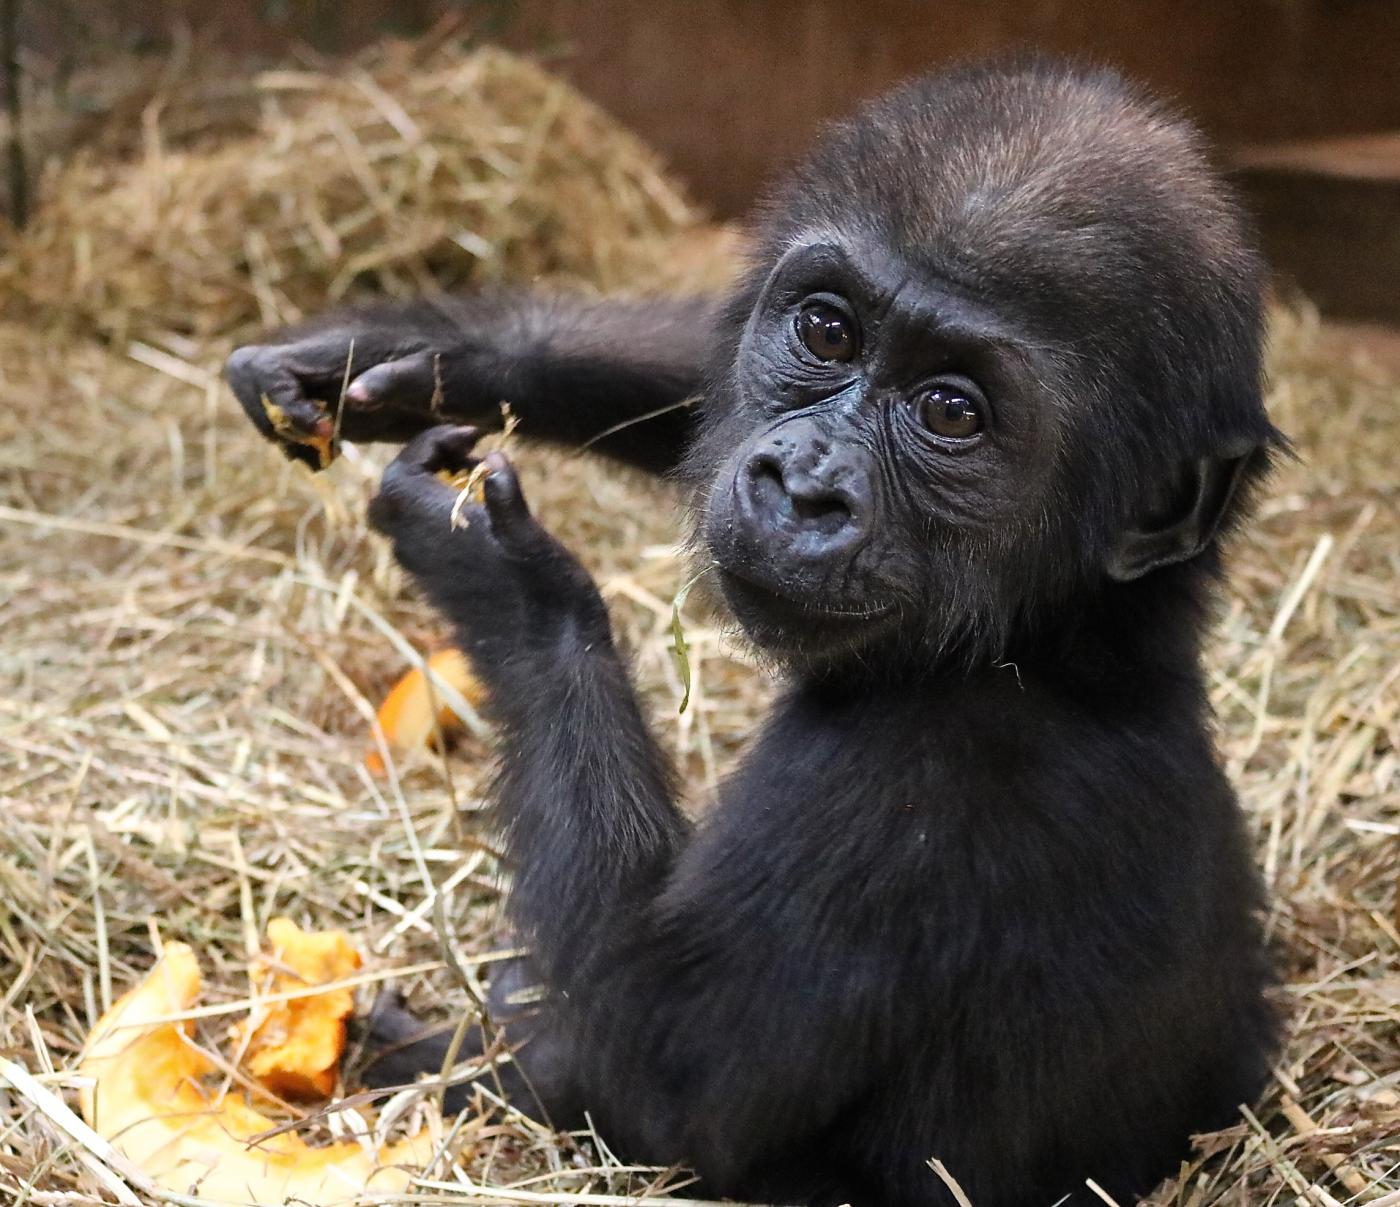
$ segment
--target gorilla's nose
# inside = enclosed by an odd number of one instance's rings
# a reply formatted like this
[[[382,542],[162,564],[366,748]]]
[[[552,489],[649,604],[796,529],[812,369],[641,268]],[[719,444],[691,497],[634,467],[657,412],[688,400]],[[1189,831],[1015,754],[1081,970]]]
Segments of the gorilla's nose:
[[[798,421],[782,426],[753,451],[741,470],[737,484],[740,519],[751,540],[760,545],[776,546],[801,558],[815,560],[853,551],[867,531],[871,510],[871,483],[864,452],[829,440],[815,425]]]
[[[849,492],[813,479],[806,475],[785,471],[778,459],[770,454],[762,454],[751,459],[748,469],[750,502],[757,513],[764,514],[790,528],[802,527],[829,537],[838,533],[853,521],[853,511]]]

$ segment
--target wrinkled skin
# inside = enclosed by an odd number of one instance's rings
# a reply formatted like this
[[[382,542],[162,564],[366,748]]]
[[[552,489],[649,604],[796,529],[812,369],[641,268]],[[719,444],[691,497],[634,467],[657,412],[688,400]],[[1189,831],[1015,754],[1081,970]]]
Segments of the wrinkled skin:
[[[385,475],[371,518],[474,659],[501,735],[498,813],[515,873],[508,912],[531,951],[499,984],[541,983],[545,1000],[523,1013],[494,993],[490,1012],[517,1050],[501,1086],[521,1106],[566,1127],[588,1115],[612,1148],[632,1160],[693,1165],[707,1193],[773,1201],[904,1205],[952,1201],[927,1161],[940,1158],[979,1207],[1099,1203],[1086,1178],[1125,1204],[1174,1170],[1192,1134],[1227,1123],[1263,1082],[1276,1041],[1252,870],[1237,804],[1212,752],[1199,644],[1225,532],[1239,522],[1280,438],[1260,406],[1262,271],[1237,208],[1206,165],[1193,132],[1110,75],[1030,61],[915,80],[833,128],[760,210],[749,272],[730,298],[624,303],[509,293],[338,312],[235,353],[228,378],[265,436],[264,395],[309,433],[336,406],[345,438],[410,441]],[[532,516],[508,459],[488,456],[483,502],[452,527],[453,493],[434,473],[474,466],[475,431],[508,399],[526,437],[582,447],[681,482],[693,504],[695,554],[750,641],[787,677],[787,688],[698,828],[678,811],[672,771],[643,719],[594,582]],[[437,1070],[448,1044],[386,1000],[368,1028],[378,1085]]]

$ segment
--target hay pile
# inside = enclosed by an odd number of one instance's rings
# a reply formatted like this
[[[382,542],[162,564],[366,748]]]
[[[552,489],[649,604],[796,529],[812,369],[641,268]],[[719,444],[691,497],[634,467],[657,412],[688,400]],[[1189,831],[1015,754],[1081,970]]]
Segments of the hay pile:
[[[135,165],[96,150],[80,152],[47,183],[48,199],[32,226],[8,251],[0,282],[6,313],[74,324],[124,339],[136,328],[205,337],[252,323],[284,324],[357,289],[391,296],[452,288],[473,280],[550,277],[606,287],[628,284],[657,260],[655,239],[694,224],[693,212],[639,141],[546,72],[502,51],[424,58],[400,44],[336,73],[269,70],[239,90],[234,80],[216,90],[209,79],[152,98],[142,107],[146,146]],[[214,95],[223,97],[221,131],[228,131],[230,96],[243,100],[248,132],[215,140],[197,126],[167,141],[160,118],[167,107],[185,110]]]
[[[425,61],[402,49],[296,91],[272,76],[258,135],[117,161],[84,160],[48,183],[45,215],[0,265],[11,292],[0,328],[0,1033],[0,1054],[66,1091],[80,1040],[107,1002],[148,968],[156,936],[194,944],[215,999],[244,992],[248,949],[272,915],[352,930],[378,973],[443,956],[433,908],[439,898],[469,976],[501,942],[496,864],[477,838],[485,752],[470,742],[446,761],[424,756],[396,787],[371,784],[361,770],[368,704],[405,665],[394,636],[422,648],[441,634],[363,524],[382,451],[351,450],[329,475],[313,478],[255,441],[214,375],[231,335],[248,324],[315,308],[337,288],[411,289],[428,274],[554,274],[596,285],[676,281],[703,236],[644,150],[534,68],[494,52],[442,52]],[[1271,1092],[1158,1200],[1203,1205],[1301,1201],[1321,1207],[1400,1194],[1400,789],[1400,522],[1393,461],[1400,444],[1400,388],[1375,371],[1318,354],[1310,321],[1280,317],[1273,411],[1304,457],[1281,471],[1253,533],[1241,543],[1211,662],[1223,752],[1248,804],[1275,902],[1270,928],[1284,951],[1293,1035]],[[668,602],[682,575],[675,518],[663,492],[582,459],[529,452],[522,473],[537,510],[600,577],[660,728],[698,801],[752,728],[768,688],[694,611],[688,621],[697,691],[684,718],[667,645]],[[600,1194],[655,1194],[683,1177],[621,1167],[587,1139],[560,1137],[482,1104],[415,1202],[600,1202]],[[56,1207],[109,1201],[91,1154],[65,1137],[31,1097],[0,1089],[0,1199]],[[446,967],[406,979],[418,1007],[460,1011],[466,993]]]

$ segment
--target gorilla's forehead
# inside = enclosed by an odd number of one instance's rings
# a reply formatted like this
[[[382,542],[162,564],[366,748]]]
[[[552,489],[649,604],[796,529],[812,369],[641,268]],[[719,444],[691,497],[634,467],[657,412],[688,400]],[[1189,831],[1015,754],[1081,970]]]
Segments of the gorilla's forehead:
[[[970,294],[1011,299],[1061,321],[1087,308],[1103,310],[1096,322],[1144,299],[1143,281],[1181,282],[1227,270],[1239,247],[1239,221],[1230,200],[1218,190],[1192,130],[1141,99],[1115,78],[1032,71],[1020,75],[964,73],[918,81],[832,129],[779,194],[793,223],[787,233],[800,237],[823,228],[899,256],[911,270],[961,283]]]
[[[847,163],[844,196],[854,207],[880,209],[888,220],[915,228],[963,221],[990,230],[1034,222],[1038,227],[1098,225],[1155,214],[1186,213],[1199,221],[1194,202],[1211,195],[1212,185],[1193,132],[1134,95],[1118,81],[1035,72],[1018,76],[924,79],[907,86],[908,95],[872,105],[844,126],[831,130],[825,147]]]

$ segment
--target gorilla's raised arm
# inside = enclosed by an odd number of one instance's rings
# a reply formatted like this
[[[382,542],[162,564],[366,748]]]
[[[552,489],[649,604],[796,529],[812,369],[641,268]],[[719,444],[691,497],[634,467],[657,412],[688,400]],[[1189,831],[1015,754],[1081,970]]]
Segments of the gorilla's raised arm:
[[[499,403],[508,403],[521,422],[521,435],[573,446],[588,446],[648,472],[665,473],[675,466],[689,444],[705,357],[713,344],[715,302],[706,298],[607,301],[520,291],[502,291],[465,297],[380,304],[336,311],[234,351],[226,375],[246,413],[264,437],[278,439],[263,400],[275,405],[295,428],[310,435],[343,403],[339,434],[353,440],[400,442],[446,419],[490,424],[499,418]],[[318,466],[310,446],[281,438],[288,455]]]

